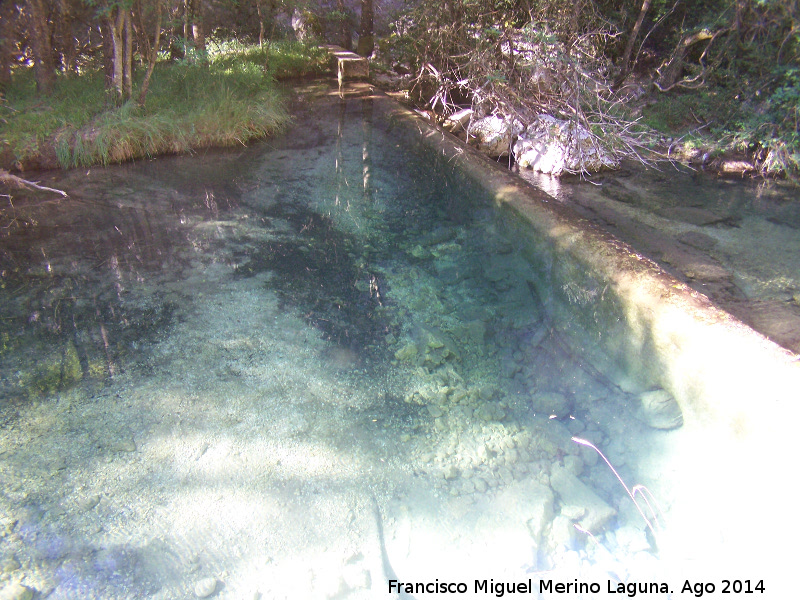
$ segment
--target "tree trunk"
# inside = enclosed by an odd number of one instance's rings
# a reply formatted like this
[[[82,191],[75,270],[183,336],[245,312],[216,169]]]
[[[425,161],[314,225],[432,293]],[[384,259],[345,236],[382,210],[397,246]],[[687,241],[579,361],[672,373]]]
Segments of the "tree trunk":
[[[13,1],[8,0],[0,0],[0,96],[6,90],[11,83],[11,66],[13,53],[14,31],[16,12],[16,8]]]
[[[192,0],[183,0],[183,36],[184,44],[187,44],[189,39],[189,31],[191,16],[191,12]]]
[[[203,27],[203,5],[202,0],[191,0],[191,11],[192,37],[194,44],[195,50],[202,53],[205,52],[206,47],[204,30]]]
[[[148,90],[150,81],[158,55],[161,32],[162,4],[157,0],[156,3],[156,18],[154,38],[154,44],[150,46],[149,39],[144,33],[145,41],[145,45],[147,50],[148,66],[142,84],[138,100],[139,106],[144,106],[146,97]]]
[[[105,77],[105,90],[108,98],[112,99],[114,95],[114,43],[113,39],[114,31],[114,24],[111,18],[107,17],[99,20],[102,41],[103,57],[103,69]]]
[[[80,51],[78,42],[73,33],[73,21],[74,19],[73,8],[67,0],[58,0],[56,4],[57,6],[57,13],[54,19],[54,25],[55,29],[54,34],[55,50],[60,59],[62,71],[67,75],[72,75],[77,74],[77,58]]]
[[[631,66],[630,62],[634,46],[645,17],[652,0],[643,0],[639,15],[635,23],[628,40],[623,54],[621,70],[619,74],[612,85],[612,89],[616,90],[623,84],[629,73]]]
[[[124,12],[118,9],[116,16],[111,26],[112,31],[113,53],[113,80],[114,103],[119,105],[123,96],[123,48],[122,31],[124,24]]]
[[[367,57],[371,56],[374,49],[373,26],[373,0],[361,0],[361,25],[359,35],[359,39],[357,47],[357,53],[362,56]]]
[[[129,9],[124,11],[122,36],[123,40],[123,71],[122,75],[123,91],[123,101],[131,100],[132,94],[132,67],[133,39],[131,24],[131,14]]]
[[[117,8],[116,13],[106,17],[104,39],[107,31],[111,38],[110,45],[104,40],[104,49],[111,50],[111,74],[110,81],[107,73],[106,83],[111,85],[106,89],[112,99],[113,103],[118,105],[131,97],[132,88],[131,77],[132,48],[130,26],[130,11]]]
[[[256,0],[256,7],[259,23],[259,46],[263,46],[265,40],[270,42],[273,36],[275,13],[276,9],[275,0],[266,0],[266,10],[262,10],[262,5],[264,4],[264,0]]]
[[[34,60],[34,69],[37,93],[44,95],[50,95],[53,91],[56,78],[55,65],[50,37],[50,29],[43,1],[39,0],[27,0],[29,11],[29,29]]]
[[[344,5],[344,0],[337,0],[337,10],[340,16],[339,32],[340,46],[346,50],[352,50],[352,37],[348,15],[348,13]]]
[[[684,64],[685,58],[692,46],[703,41],[712,40],[719,32],[713,34],[709,31],[705,29],[695,33],[685,36],[678,44],[670,58],[661,65],[657,71],[658,76],[655,85],[659,91],[665,92],[682,83],[681,78],[683,74]]]
[[[256,8],[259,24],[259,46],[262,47],[264,39],[264,21],[261,8],[261,0],[256,0]]]

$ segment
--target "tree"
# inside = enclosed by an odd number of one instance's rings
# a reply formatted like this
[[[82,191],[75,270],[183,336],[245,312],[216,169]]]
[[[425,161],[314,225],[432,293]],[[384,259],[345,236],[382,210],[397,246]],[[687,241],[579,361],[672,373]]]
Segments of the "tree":
[[[336,19],[338,23],[338,37],[339,45],[346,50],[352,50],[352,36],[350,22],[350,15],[344,4],[344,0],[337,0]]]
[[[612,87],[616,89],[620,87],[627,77],[630,71],[631,65],[631,59],[635,43],[647,12],[651,4],[651,0],[643,0],[639,15],[635,23],[627,42],[623,55],[621,69],[619,74],[615,80]]]
[[[203,4],[202,0],[186,0],[186,8],[188,16],[188,23],[191,27],[192,39],[196,50],[201,53],[205,52],[206,46],[203,20],[204,12]]]
[[[359,32],[359,38],[356,52],[360,55],[367,57],[371,55],[374,49],[373,24],[373,0],[361,0],[361,24]]]
[[[277,9],[276,4],[276,0],[256,0],[256,7],[259,23],[259,45],[263,46],[265,38],[269,41],[273,36],[275,14]]]
[[[44,95],[51,95],[55,86],[56,76],[55,64],[51,42],[51,31],[48,16],[43,0],[27,0],[26,4],[31,46],[34,59],[34,74],[36,82],[37,93]]]
[[[148,61],[148,65],[140,91],[138,102],[140,106],[144,105],[149,86],[149,83],[154,69],[158,54],[161,35],[162,9],[162,0],[154,0],[155,10],[154,40],[151,45],[144,22],[144,11],[140,0],[137,0],[137,13],[139,20],[139,29],[141,36],[140,48],[143,48],[143,53]]]
[[[13,48],[15,37],[16,18],[18,13],[15,3],[10,0],[0,0],[0,93],[1,95],[11,82],[11,68]]]
[[[130,9],[127,5],[118,4],[111,9],[106,16],[106,30],[111,37],[111,48],[112,52],[111,61],[113,66],[110,91],[113,96],[115,103],[120,103],[131,98],[132,92],[131,76],[132,72],[132,43],[130,21]]]

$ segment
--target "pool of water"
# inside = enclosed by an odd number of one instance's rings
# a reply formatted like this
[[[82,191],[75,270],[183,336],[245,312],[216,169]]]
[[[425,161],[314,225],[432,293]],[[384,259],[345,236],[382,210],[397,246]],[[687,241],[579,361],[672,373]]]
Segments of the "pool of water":
[[[678,579],[712,572],[701,556],[660,534],[699,483],[675,471],[698,451],[673,411],[669,425],[643,410],[642,390],[622,385],[585,354],[598,341],[557,312],[533,263],[526,256],[526,229],[442,154],[421,143],[418,129],[394,118],[397,108],[385,99],[323,97],[299,107],[295,124],[285,134],[249,148],[48,175],[42,183],[69,191],[69,199],[15,193],[0,214],[0,589],[21,583],[46,598],[395,598],[386,581],[465,583],[469,591],[456,597],[499,597],[495,585],[533,582],[535,598],[540,580],[611,585],[669,581],[675,598]],[[601,292],[576,284],[561,291],[578,306]],[[663,558],[667,552],[697,561],[676,574]],[[701,519],[716,508],[702,499],[696,505]],[[763,573],[727,573],[757,583]],[[435,597],[418,591],[401,597]]]
[[[800,355],[800,188],[788,182],[740,178],[724,178],[678,165],[663,164],[656,169],[643,169],[640,165],[628,164],[621,171],[593,176],[590,181],[568,178],[560,180],[521,169],[521,175],[591,221],[612,232],[720,306],[774,341]]]

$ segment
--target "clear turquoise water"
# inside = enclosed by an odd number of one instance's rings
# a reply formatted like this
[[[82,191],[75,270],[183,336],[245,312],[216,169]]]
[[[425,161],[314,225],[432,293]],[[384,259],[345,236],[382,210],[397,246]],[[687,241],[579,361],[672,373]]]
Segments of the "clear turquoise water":
[[[737,177],[724,178],[663,163],[658,170],[645,170],[636,165],[629,165],[620,172],[597,175],[590,181],[571,179],[558,180],[523,170],[522,175],[586,218],[631,244],[638,252],[658,262],[660,266],[775,342],[796,353],[800,351],[800,189],[793,183]]]
[[[445,160],[422,147],[415,131],[387,117],[383,101],[331,98],[305,108],[287,134],[246,149],[50,175],[42,183],[68,190],[69,199],[19,195],[2,210],[0,356],[0,582],[20,581],[49,598],[187,598],[211,589],[223,598],[390,598],[385,581],[392,573],[411,581],[526,580],[549,572],[600,581],[657,576],[659,551],[623,487],[595,452],[570,440],[574,434],[598,444],[629,484],[646,483],[669,506],[672,475],[653,466],[669,449],[674,433],[651,428],[639,418],[637,399],[604,379],[569,341],[537,294],[536,274],[519,253],[522,233]]]

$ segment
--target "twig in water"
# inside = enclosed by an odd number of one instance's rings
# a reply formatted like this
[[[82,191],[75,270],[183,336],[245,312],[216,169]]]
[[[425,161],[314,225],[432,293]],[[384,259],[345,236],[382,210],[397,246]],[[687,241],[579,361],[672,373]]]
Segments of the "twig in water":
[[[654,537],[657,537],[657,533],[653,524],[660,527],[655,510],[652,505],[657,504],[653,495],[645,486],[637,484],[632,490],[628,487],[622,478],[605,455],[590,441],[576,437],[571,437],[572,441],[578,444],[592,448],[604,461],[619,481],[634,504],[637,510],[644,520]],[[636,497],[637,493],[641,495],[651,515],[651,520],[647,517],[637,501]]]
[[[30,188],[42,191],[46,191],[56,193],[64,197],[68,197],[68,194],[62,190],[39,185],[38,183],[24,179],[12,174],[5,170],[0,169],[0,182],[19,188]]]

